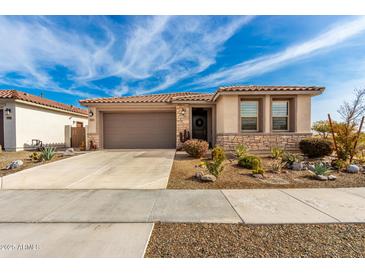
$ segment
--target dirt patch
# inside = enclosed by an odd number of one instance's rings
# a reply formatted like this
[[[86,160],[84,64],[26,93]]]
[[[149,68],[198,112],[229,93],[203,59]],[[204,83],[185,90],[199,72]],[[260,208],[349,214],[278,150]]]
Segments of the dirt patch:
[[[33,152],[27,151],[20,151],[16,152],[0,152],[0,177],[17,172],[22,170],[48,163],[68,158],[74,156],[65,156],[61,153],[56,153],[52,160],[45,162],[34,162],[29,159],[29,155]],[[20,167],[16,169],[6,170],[5,168],[12,160],[22,160],[24,164]]]
[[[173,257],[177,258],[186,257],[190,258],[195,257],[203,258],[208,257],[276,257],[354,257],[365,257],[365,224],[325,224],[311,225],[307,224],[265,225],[223,224],[174,224],[160,223],[155,225],[146,252],[145,257]]]
[[[191,158],[186,153],[178,152],[175,157],[167,188],[172,189],[239,189],[262,188],[324,188],[347,187],[365,187],[365,175],[360,173],[358,174],[352,174],[340,172],[332,172],[338,179],[334,181],[321,181],[313,180],[308,171],[297,171],[287,170],[287,173],[278,174],[267,172],[264,179],[258,179],[251,176],[251,170],[245,169],[238,166],[236,160],[226,160],[224,170],[215,183],[203,183],[193,177],[199,169],[197,167],[202,160]],[[272,159],[268,157],[262,159],[265,170],[269,170]]]

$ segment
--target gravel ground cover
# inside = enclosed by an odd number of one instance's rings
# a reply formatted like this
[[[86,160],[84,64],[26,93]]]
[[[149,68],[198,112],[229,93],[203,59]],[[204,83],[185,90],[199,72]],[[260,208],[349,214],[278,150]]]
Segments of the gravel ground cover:
[[[144,257],[168,257],[187,258],[198,257],[202,258],[209,257],[271,257],[275,258],[290,257],[294,258],[303,257],[365,257],[365,224],[319,224],[315,225],[309,224],[263,225],[227,224],[190,224],[156,223]]]
[[[265,179],[258,179],[251,176],[251,170],[239,167],[236,160],[226,160],[224,170],[215,183],[203,183],[193,177],[198,170],[196,167],[202,160],[191,158],[186,153],[178,152],[175,157],[167,188],[172,189],[238,189],[261,188],[321,188],[344,187],[365,187],[365,174],[361,173],[357,174],[352,174],[341,172],[332,172],[338,179],[334,181],[322,181],[314,180],[308,171],[297,171],[287,170],[286,173],[277,174],[269,172],[272,159],[268,157],[262,158],[264,169],[268,171],[265,174]]]
[[[72,156],[64,156],[64,155],[60,153],[56,153],[52,160],[45,162],[46,161],[40,162],[34,162],[29,159],[29,155],[33,153],[29,151],[19,151],[17,152],[0,152],[0,177],[20,171],[26,169],[36,166],[44,164],[71,157],[74,157]],[[9,163],[14,160],[22,160],[24,164],[20,167],[15,169],[7,170],[5,168]]]

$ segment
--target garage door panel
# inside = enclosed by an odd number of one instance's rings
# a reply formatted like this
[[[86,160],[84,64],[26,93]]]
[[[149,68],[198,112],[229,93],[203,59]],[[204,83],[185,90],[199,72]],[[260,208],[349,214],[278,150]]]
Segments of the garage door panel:
[[[137,113],[104,113],[103,125],[104,131],[104,148],[174,148],[176,143],[175,136],[176,122],[175,117],[176,117],[174,112],[151,112],[147,113],[145,112],[141,113],[135,112]]]

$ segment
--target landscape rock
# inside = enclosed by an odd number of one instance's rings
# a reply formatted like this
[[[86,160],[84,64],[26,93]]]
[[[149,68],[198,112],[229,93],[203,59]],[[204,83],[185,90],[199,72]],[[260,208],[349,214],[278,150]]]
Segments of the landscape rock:
[[[313,164],[309,164],[311,165],[308,165],[308,170],[313,171],[314,173],[315,167]]]
[[[202,181],[207,182],[214,182],[216,181],[216,177],[215,176],[210,174],[207,174],[200,177],[201,182]]]
[[[63,154],[66,156],[70,156],[74,155],[75,152],[73,148],[68,148],[68,150],[67,148]]]
[[[357,165],[352,164],[347,167],[347,172],[350,173],[357,173],[361,170],[360,169]]]
[[[14,169],[18,168],[23,165],[23,161],[21,160],[15,160],[13,161],[5,167],[7,168],[5,169]]]
[[[203,175],[204,177],[204,173],[200,171],[199,171],[195,173],[195,178],[199,179],[200,180]]]
[[[328,180],[333,181],[337,179],[338,178],[334,175],[329,175],[328,178]]]
[[[314,177],[318,180],[323,181],[327,181],[328,179],[328,177],[323,175],[317,175]]]
[[[291,166],[292,170],[298,171],[303,170],[304,166],[302,162],[294,162]]]
[[[252,174],[253,177],[259,179],[264,179],[264,176],[261,174]]]

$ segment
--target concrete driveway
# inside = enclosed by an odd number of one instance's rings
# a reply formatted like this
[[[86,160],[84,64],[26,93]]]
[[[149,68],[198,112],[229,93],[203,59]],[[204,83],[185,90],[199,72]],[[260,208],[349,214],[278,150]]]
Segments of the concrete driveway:
[[[141,150],[135,149],[133,150],[106,150],[93,152],[29,169],[2,177],[2,189],[162,189],[166,188],[174,157],[176,151],[172,149],[161,149]]]

